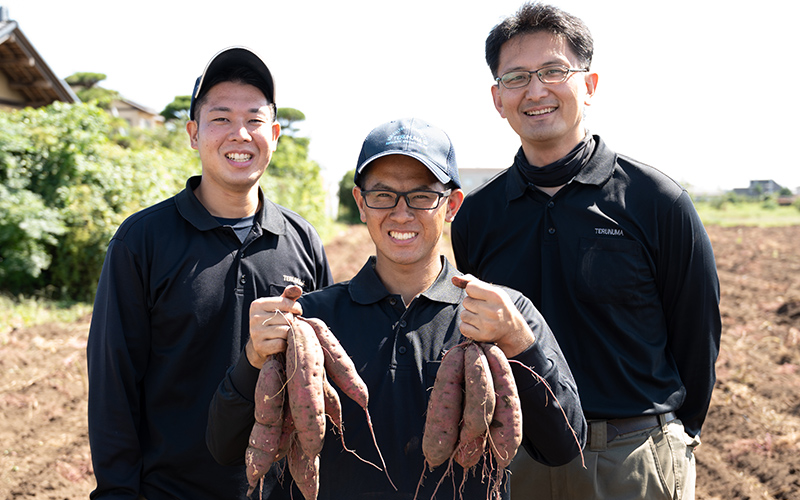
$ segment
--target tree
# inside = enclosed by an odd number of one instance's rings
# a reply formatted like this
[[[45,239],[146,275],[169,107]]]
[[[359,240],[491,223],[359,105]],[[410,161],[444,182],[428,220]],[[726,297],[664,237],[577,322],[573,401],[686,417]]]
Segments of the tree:
[[[106,79],[107,75],[102,73],[82,72],[77,72],[65,79],[66,83],[73,87],[79,87],[85,89],[91,89],[98,83]]]
[[[191,102],[191,95],[183,95],[181,96],[176,96],[171,103],[166,106],[160,113],[167,121],[185,121],[190,120],[189,113]]]
[[[106,79],[106,75],[101,73],[79,72],[71,75],[64,80],[72,86],[76,94],[83,102],[88,103],[92,102],[102,109],[108,109],[112,100],[120,98],[119,92],[101,87],[97,84]]]
[[[355,168],[345,173],[340,181],[338,194],[339,200],[338,220],[351,224],[356,224],[360,222],[360,216],[357,205],[351,191],[355,185],[353,180],[355,173]]]
[[[56,102],[44,108],[28,108],[0,114],[0,289],[16,294],[44,292],[56,298],[87,300],[93,296],[108,242],[118,226],[131,213],[171,195],[180,189],[188,176],[199,171],[198,162],[193,151],[185,147],[178,151],[167,149],[158,142],[143,140],[140,148],[123,147],[113,141],[115,127],[110,116],[92,103],[68,104]]]
[[[56,102],[44,108],[0,112],[0,290],[17,294],[45,293],[54,298],[89,300],[93,297],[108,243],[123,220],[136,211],[172,196],[182,189],[188,177],[202,172],[198,156],[189,146],[185,131],[177,127],[160,127],[154,131],[133,129],[122,135],[117,133],[118,125],[112,117],[93,103],[68,104]],[[322,232],[331,223],[325,212],[326,196],[319,165],[308,158],[309,139],[284,134],[260,183],[270,199],[297,212]]]
[[[277,114],[277,119],[281,126],[283,134],[293,136],[297,130],[294,126],[295,123],[303,121],[306,119],[305,115],[300,111],[294,108],[284,107],[286,108],[279,108]]]

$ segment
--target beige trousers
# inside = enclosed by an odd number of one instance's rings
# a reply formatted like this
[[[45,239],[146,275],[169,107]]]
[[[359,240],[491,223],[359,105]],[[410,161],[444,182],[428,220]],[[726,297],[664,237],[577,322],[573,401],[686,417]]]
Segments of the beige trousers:
[[[583,464],[580,456],[568,464],[557,467],[547,467],[533,460],[524,450],[520,450],[510,467],[511,473],[511,500],[694,500],[695,484],[695,461],[693,450],[699,443],[699,438],[693,438],[686,433],[680,419],[665,423],[663,417],[659,417],[660,426],[645,430],[621,435],[606,443],[606,422],[590,422],[590,441],[583,452]]]

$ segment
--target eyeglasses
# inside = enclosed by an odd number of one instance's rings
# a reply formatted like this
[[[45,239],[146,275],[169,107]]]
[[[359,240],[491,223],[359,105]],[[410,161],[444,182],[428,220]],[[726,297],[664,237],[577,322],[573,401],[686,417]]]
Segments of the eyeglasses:
[[[544,67],[533,71],[511,71],[494,80],[499,84],[502,83],[505,88],[510,89],[522,88],[528,85],[534,73],[543,84],[557,84],[566,81],[572,73],[581,72],[588,72],[589,68],[584,68],[576,69],[558,65]]]
[[[450,195],[452,190],[449,189],[443,192],[424,190],[418,190],[406,192],[397,192],[385,190],[362,190],[361,193],[365,201],[367,207],[374,209],[390,209],[396,207],[401,196],[405,198],[406,203],[409,208],[419,210],[433,210],[439,207],[442,198]]]

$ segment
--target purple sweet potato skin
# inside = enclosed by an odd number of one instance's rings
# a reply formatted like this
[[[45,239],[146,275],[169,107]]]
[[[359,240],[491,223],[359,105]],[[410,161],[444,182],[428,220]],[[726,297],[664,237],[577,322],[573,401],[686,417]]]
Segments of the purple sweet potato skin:
[[[284,385],[286,380],[284,354],[270,356],[265,362],[260,371],[255,391],[255,420],[259,423],[266,425],[280,425],[283,419],[284,397],[286,393]]]
[[[323,382],[325,376],[323,352],[312,327],[303,320],[292,321],[292,331],[287,338],[286,364],[288,399],[299,443],[306,455],[311,457],[319,454],[323,445],[325,429],[325,406]]]
[[[422,445],[424,455],[429,466],[436,467],[442,464],[452,456],[455,450],[459,435],[459,425],[463,409],[463,397],[464,347],[456,346],[448,351],[442,359],[430,397],[428,407]]]
[[[466,347],[464,365],[464,384],[465,390],[463,419],[461,437],[461,442],[470,442],[487,433],[494,412],[495,402],[494,385],[486,356],[482,349],[475,343],[469,343]]]
[[[504,468],[508,467],[522,442],[522,415],[521,406],[516,384],[508,360],[500,348],[492,344],[482,344],[482,348],[486,355],[493,377],[496,399],[495,409],[489,432],[491,449],[499,467]]]

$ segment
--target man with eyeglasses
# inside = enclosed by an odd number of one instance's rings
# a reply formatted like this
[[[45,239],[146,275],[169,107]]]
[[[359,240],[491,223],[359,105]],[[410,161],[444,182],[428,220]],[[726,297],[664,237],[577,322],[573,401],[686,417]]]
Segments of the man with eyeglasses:
[[[585,440],[585,424],[571,373],[548,327],[530,301],[517,292],[463,276],[469,282],[463,290],[451,281],[460,274],[437,250],[445,223],[452,220],[463,200],[453,146],[445,132],[416,118],[388,122],[374,129],[365,139],[358,161],[353,192],[362,220],[366,224],[377,251],[353,279],[300,297],[298,301],[276,297],[256,300],[251,308],[251,327],[247,353],[225,377],[211,405],[208,432],[211,453],[223,463],[242,463],[254,419],[253,393],[259,369],[268,355],[286,350],[287,322],[275,310],[322,319],[341,342],[370,390],[369,409],[382,454],[396,491],[383,472],[342,449],[341,438],[329,430],[320,456],[319,499],[392,499],[433,498],[454,498],[486,500],[491,483],[483,474],[497,464],[482,461],[469,473],[454,463],[426,471],[421,445],[428,399],[443,354],[467,338],[497,344],[511,360],[523,407],[525,449],[539,461],[552,465],[565,463],[577,456]],[[345,444],[366,460],[380,464],[362,408],[342,396]],[[269,499],[286,498],[291,479],[285,476],[281,493],[274,490]],[[552,389],[559,404],[526,368],[531,367]],[[499,498],[509,499],[504,473]]]
[[[552,328],[576,378],[590,431],[584,466],[578,459],[563,467],[542,467],[520,454],[512,465],[512,494],[515,499],[694,499],[695,464],[693,455],[711,399],[720,338],[719,285],[710,241],[686,191],[659,171],[613,151],[599,136],[587,133],[583,122],[584,112],[597,88],[598,75],[590,70],[593,48],[591,33],[581,20],[555,7],[535,3],[523,5],[517,13],[494,26],[486,41],[486,59],[496,81],[492,89],[495,108],[522,140],[512,166],[467,196],[452,226],[453,247],[459,271],[522,291],[536,305]]]

